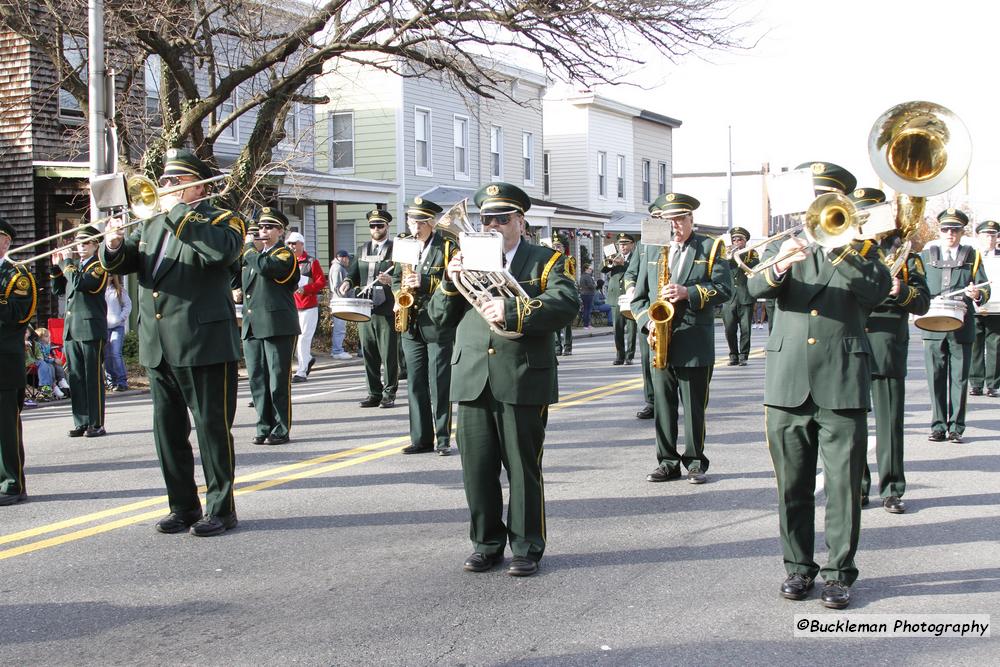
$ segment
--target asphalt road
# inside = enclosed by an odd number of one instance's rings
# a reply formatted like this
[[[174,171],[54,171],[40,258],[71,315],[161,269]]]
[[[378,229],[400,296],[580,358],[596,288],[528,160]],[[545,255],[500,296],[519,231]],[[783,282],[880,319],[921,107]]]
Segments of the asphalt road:
[[[797,614],[836,615],[812,599],[796,603],[778,598],[782,567],[773,476],[763,436],[763,361],[757,351],[747,368],[718,367],[713,378],[708,427],[709,484],[647,483],[644,476],[656,465],[651,423],[633,418],[641,403],[639,366],[612,367],[611,339],[581,339],[560,367],[561,402],[551,410],[544,463],[549,545],[538,576],[515,580],[499,570],[478,576],[461,571],[470,549],[459,457],[397,454],[407,442],[407,408],[361,410],[363,371],[357,364],[318,368],[306,384],[294,385],[293,443],[279,447],[251,446],[254,419],[243,382],[236,422],[239,529],[217,538],[157,534],[152,525],[166,510],[164,491],[153,448],[148,395],[113,396],[108,405],[107,438],[70,440],[68,405],[52,404],[24,413],[29,503],[0,509],[0,644],[11,664],[264,665],[523,665],[904,664],[979,665],[1000,663],[996,639],[922,638],[795,638],[792,625]],[[918,334],[911,345],[907,425],[907,514],[890,516],[875,502],[864,513],[852,614],[986,614],[1000,609],[1000,459],[997,455],[1000,399],[971,398],[965,444],[927,442],[930,414]],[[825,560],[820,510],[817,557]]]

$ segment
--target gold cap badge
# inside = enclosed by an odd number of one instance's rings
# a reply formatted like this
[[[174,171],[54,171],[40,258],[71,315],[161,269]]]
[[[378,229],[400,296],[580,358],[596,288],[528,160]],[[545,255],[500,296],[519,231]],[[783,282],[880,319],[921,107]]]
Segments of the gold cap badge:
[[[497,185],[489,185],[486,190],[487,194],[491,196],[495,196],[499,194],[500,190]]]

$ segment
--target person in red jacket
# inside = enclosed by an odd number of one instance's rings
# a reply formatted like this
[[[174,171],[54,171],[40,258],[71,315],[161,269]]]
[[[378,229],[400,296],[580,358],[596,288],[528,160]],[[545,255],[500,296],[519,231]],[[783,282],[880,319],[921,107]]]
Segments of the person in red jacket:
[[[305,382],[316,360],[311,351],[311,345],[318,321],[318,295],[327,284],[326,277],[318,260],[306,253],[304,236],[296,231],[288,235],[286,242],[293,249],[298,265],[300,274],[299,285],[294,295],[301,332],[297,344],[297,369],[291,380],[295,383]]]

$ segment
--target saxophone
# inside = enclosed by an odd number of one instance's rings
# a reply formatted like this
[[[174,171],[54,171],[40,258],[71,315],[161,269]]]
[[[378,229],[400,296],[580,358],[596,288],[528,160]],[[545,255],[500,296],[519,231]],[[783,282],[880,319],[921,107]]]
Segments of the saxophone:
[[[396,298],[399,308],[395,311],[394,325],[395,331],[401,333],[405,332],[409,326],[409,312],[414,303],[415,299],[414,295],[411,289],[405,285],[406,278],[414,273],[412,265],[408,264],[402,264],[401,288]]]
[[[668,351],[672,330],[672,322],[675,312],[674,305],[659,297],[664,287],[669,283],[670,277],[669,262],[669,246],[664,246],[661,250],[660,262],[661,262],[656,293],[658,299],[650,304],[648,311],[650,319],[653,324],[655,335],[651,348],[651,364],[653,368],[660,369],[666,368],[668,361]]]

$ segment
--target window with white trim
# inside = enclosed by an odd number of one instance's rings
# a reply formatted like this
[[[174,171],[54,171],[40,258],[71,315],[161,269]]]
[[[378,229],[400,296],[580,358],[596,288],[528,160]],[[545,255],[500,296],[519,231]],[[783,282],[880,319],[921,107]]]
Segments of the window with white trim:
[[[417,175],[433,175],[432,164],[432,153],[431,110],[416,107],[414,111],[415,171]]]
[[[162,126],[162,120],[160,106],[161,73],[162,63],[159,54],[149,54],[145,60],[144,69],[144,80],[146,115],[151,126],[156,127]]]
[[[543,193],[545,196],[549,196],[551,192],[550,174],[551,162],[551,157],[550,152],[546,151],[543,154]]]
[[[523,175],[524,184],[529,185],[533,183],[533,134],[528,132],[522,132],[522,139]]]
[[[651,164],[650,160],[642,160],[642,202],[646,204],[651,203]]]
[[[335,172],[353,171],[354,167],[354,116],[352,111],[331,113],[329,117],[329,134],[330,138],[329,149],[330,158],[329,159],[330,171]]]
[[[491,165],[491,180],[501,180],[503,173],[503,128],[499,126],[492,126],[490,137]]]
[[[606,152],[600,151],[597,156],[598,188],[598,195],[603,198],[607,196],[607,184],[606,180],[607,176],[607,156]]]
[[[666,165],[663,161],[658,164],[658,195],[666,194],[667,189],[666,188],[667,172]]]
[[[625,155],[617,155],[617,195],[618,199],[625,199]]]
[[[230,96],[223,100],[215,114],[216,122],[222,122],[230,118],[238,106],[237,91],[235,88]],[[239,119],[237,118],[227,125],[219,135],[219,139],[226,142],[238,143],[239,139]],[[220,72],[218,77],[223,78],[226,74]],[[295,141],[289,137],[286,137],[286,141]],[[290,110],[289,115],[294,113]]]
[[[453,120],[454,148],[454,177],[458,180],[468,180],[470,176],[469,169],[469,121],[468,117],[454,115]]]
[[[64,33],[62,39],[63,54],[71,70],[76,72],[85,85],[88,80],[87,57],[88,51],[87,40],[85,36],[78,37]],[[64,89],[59,90],[59,115],[64,118],[79,119],[85,118],[80,102],[70,93]]]

